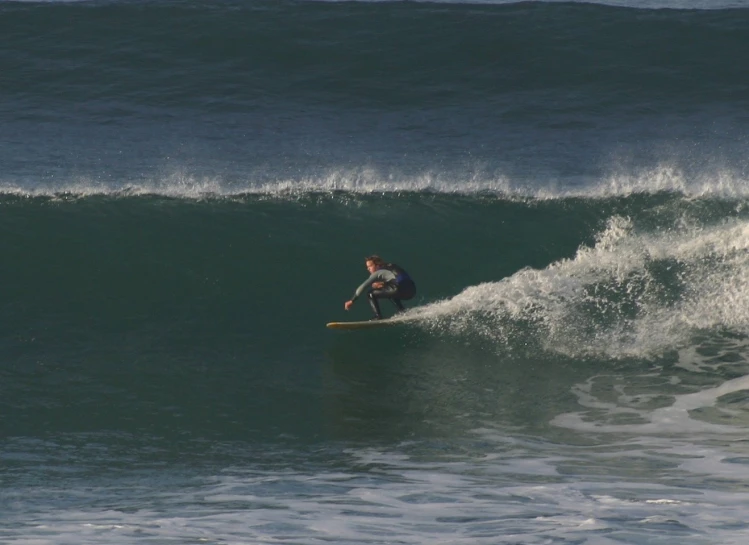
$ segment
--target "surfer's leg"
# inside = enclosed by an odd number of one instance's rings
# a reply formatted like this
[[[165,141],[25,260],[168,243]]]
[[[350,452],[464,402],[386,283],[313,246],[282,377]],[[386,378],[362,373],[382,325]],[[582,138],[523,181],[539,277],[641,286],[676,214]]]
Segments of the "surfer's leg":
[[[368,294],[370,305],[377,319],[381,319],[382,317],[379,304],[379,299],[392,299],[398,308],[400,301],[395,302],[398,295],[398,291],[397,288],[390,286],[386,286],[382,288],[371,290]]]
[[[396,307],[398,312],[404,312],[405,310],[402,300],[408,300],[414,297],[415,293],[415,287],[412,285],[407,285],[405,286],[400,286],[391,294],[389,296],[391,300]]]
[[[368,293],[368,297],[369,303],[374,313],[376,319],[382,319],[382,317],[378,300],[374,290]]]

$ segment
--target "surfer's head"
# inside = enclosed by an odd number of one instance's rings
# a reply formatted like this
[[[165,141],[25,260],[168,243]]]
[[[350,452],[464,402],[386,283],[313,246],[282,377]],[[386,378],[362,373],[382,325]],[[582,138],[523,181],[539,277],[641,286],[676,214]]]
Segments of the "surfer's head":
[[[372,273],[377,270],[383,267],[386,263],[382,258],[377,255],[372,255],[365,258],[365,264],[368,270]]]

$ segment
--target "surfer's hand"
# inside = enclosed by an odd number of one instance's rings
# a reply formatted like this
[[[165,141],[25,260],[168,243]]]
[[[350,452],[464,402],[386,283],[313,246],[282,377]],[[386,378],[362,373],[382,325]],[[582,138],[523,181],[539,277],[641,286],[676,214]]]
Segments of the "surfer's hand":
[[[346,311],[348,311],[354,303],[353,300],[348,300],[350,301],[345,302],[344,307]]]
[[[372,288],[377,289],[382,289],[384,286],[384,282],[375,282],[372,284]]]

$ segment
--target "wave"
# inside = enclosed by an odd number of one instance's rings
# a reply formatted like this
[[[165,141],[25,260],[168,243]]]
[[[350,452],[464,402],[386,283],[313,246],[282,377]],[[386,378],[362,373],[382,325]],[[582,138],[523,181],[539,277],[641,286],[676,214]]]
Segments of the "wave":
[[[499,194],[453,194],[426,192],[312,192],[290,196],[275,188],[276,193],[246,193],[219,197],[128,194],[35,196],[7,195],[1,199],[3,230],[13,234],[0,243],[7,289],[0,302],[8,320],[8,336],[23,322],[29,327],[48,316],[65,316],[56,326],[64,338],[69,328],[107,331],[137,326],[155,331],[215,329],[221,323],[229,335],[237,326],[227,318],[241,313],[240,327],[263,333],[278,320],[316,340],[318,324],[339,318],[340,305],[361,280],[360,256],[375,252],[406,266],[421,286],[417,306],[402,317],[432,337],[488,343],[492,350],[581,357],[652,358],[685,348],[699,335],[749,335],[749,206],[746,198],[687,196],[674,192],[618,194],[612,197],[507,198]],[[299,286],[299,267],[323,261],[324,279],[314,291]],[[257,317],[243,310],[248,306],[270,307]],[[365,319],[366,305],[360,305],[352,319]],[[289,318],[287,308],[300,309]]]
[[[724,337],[740,339],[725,359],[744,352],[749,330],[749,213],[746,203],[667,195],[626,196],[609,199],[561,199],[530,202],[478,196],[391,194],[381,196],[365,195],[353,202],[335,198],[290,200],[261,199],[190,201],[145,197],[76,199],[52,203],[46,198],[0,200],[0,226],[7,235],[0,242],[5,290],[0,295],[1,343],[7,352],[50,351],[74,355],[93,346],[109,353],[167,353],[175,366],[189,354],[236,354],[281,352],[292,337],[294,350],[319,354],[326,349],[325,320],[365,318],[366,305],[358,305],[356,316],[344,314],[340,306],[363,277],[362,256],[375,251],[406,266],[419,283],[419,298],[402,318],[413,327],[389,328],[380,336],[361,336],[333,348],[351,357],[376,346],[371,354],[416,354],[430,362],[429,352],[460,352],[467,344],[487,352],[492,365],[501,360],[554,362],[592,358],[610,368],[623,359],[680,358],[678,354],[713,347]]]

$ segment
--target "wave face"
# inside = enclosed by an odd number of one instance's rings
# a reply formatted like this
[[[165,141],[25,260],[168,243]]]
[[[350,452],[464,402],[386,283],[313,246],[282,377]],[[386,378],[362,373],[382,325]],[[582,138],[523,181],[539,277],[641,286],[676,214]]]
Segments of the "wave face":
[[[12,344],[49,316],[56,316],[55,325],[37,333],[64,347],[74,338],[73,349],[84,335],[133,332],[181,331],[171,349],[189,352],[183,332],[212,331],[206,342],[223,344],[241,328],[271,339],[291,328],[305,339],[301,344],[319,345],[319,324],[340,316],[340,306],[362,279],[363,256],[377,251],[405,263],[421,281],[419,305],[403,319],[426,330],[485,339],[499,351],[526,346],[535,338],[534,351],[581,357],[592,355],[615,359],[633,355],[649,359],[688,344],[700,332],[729,330],[738,335],[749,333],[746,267],[748,245],[746,199],[697,198],[671,193],[602,198],[508,199],[490,195],[398,194],[337,193],[288,196],[250,195],[194,201],[153,196],[4,197],[2,223],[7,236],[0,246],[6,258],[4,277],[7,288],[1,301],[9,321],[5,339]],[[362,318],[370,312],[362,306],[355,314]]]
[[[0,3],[0,473],[4,543],[192,543],[561,543],[744,543],[746,534],[749,361],[749,167],[747,161],[749,76],[739,60],[749,56],[749,5],[746,1],[616,0],[597,2],[56,1]],[[373,252],[400,264],[417,280],[418,294],[395,326],[367,332],[329,332],[324,322],[370,317],[366,302],[346,313],[342,306],[365,276],[363,257]]]

